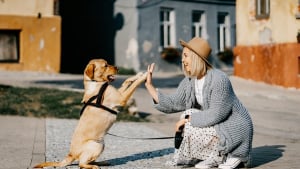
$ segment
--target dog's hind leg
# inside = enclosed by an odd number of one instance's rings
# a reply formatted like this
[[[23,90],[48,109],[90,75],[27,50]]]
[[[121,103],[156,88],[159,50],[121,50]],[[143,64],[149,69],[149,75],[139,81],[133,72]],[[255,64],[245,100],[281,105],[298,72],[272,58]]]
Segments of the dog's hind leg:
[[[83,149],[84,151],[80,154],[79,161],[79,166],[80,168],[91,169],[98,169],[100,168],[96,165],[94,165],[88,164],[95,161],[100,155],[103,152],[104,148],[104,143],[100,143],[90,140],[84,145]]]
[[[82,154],[80,157],[79,166],[80,168],[89,169],[98,169],[100,168],[96,165],[94,165],[88,164],[95,161],[97,159],[95,158],[91,159],[91,157],[87,157],[91,155],[87,153],[86,153],[87,154]]]
[[[88,169],[100,169],[97,165],[93,165],[87,164],[79,163],[79,167],[81,168]]]
[[[65,157],[66,158],[59,163],[63,166],[69,165],[76,159],[70,154],[69,154]]]
[[[70,154],[68,154],[65,159],[60,162],[45,162],[37,165],[32,168],[41,168],[53,166],[54,167],[63,167],[69,165],[75,160],[73,156]]]

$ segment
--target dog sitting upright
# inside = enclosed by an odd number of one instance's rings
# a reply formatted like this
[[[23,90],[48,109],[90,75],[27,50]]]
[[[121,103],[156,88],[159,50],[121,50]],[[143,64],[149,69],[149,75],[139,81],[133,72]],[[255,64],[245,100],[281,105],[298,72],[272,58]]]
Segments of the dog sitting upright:
[[[45,162],[37,165],[33,168],[39,168],[51,166],[62,167],[70,164],[74,161],[78,159],[80,168],[93,169],[98,169],[98,165],[91,165],[90,163],[96,160],[104,150],[104,136],[116,120],[119,105],[120,106],[124,106],[135,90],[140,84],[146,80],[147,73],[139,73],[136,75],[125,80],[120,88],[118,89],[107,83],[114,80],[114,75],[116,75],[118,70],[117,67],[110,65],[103,59],[94,59],[89,62],[84,71],[84,94],[82,102],[85,104],[82,110],[80,119],[72,137],[69,153],[62,162]]]

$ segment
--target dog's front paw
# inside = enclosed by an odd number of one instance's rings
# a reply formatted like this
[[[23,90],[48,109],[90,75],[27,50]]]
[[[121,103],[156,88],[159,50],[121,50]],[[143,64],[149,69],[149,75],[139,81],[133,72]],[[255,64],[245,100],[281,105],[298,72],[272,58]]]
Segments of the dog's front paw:
[[[141,72],[139,72],[135,75],[139,77],[143,75],[145,73]]]
[[[135,77],[138,77],[136,78],[140,81],[141,80],[146,80],[147,76],[147,72],[141,72],[137,73]]]
[[[142,75],[142,77],[145,81],[146,80],[148,72],[144,72]]]

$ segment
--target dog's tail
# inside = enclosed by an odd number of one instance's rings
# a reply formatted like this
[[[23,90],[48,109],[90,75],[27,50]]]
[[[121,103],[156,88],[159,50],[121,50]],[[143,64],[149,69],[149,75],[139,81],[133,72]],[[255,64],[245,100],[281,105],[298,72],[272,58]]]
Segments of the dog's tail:
[[[63,167],[68,165],[72,163],[75,159],[70,153],[63,161],[59,162],[44,162],[36,165],[32,168],[40,168],[53,166],[54,167]]]

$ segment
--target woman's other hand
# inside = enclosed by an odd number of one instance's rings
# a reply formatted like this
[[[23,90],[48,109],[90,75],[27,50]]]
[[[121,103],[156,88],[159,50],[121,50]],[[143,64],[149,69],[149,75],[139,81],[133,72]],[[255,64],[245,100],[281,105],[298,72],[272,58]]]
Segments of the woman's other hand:
[[[185,124],[188,120],[186,119],[183,119],[179,120],[176,124],[175,129],[176,133],[177,131],[181,131],[183,128]]]

